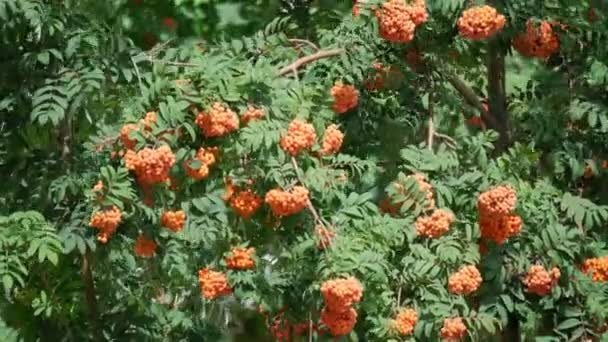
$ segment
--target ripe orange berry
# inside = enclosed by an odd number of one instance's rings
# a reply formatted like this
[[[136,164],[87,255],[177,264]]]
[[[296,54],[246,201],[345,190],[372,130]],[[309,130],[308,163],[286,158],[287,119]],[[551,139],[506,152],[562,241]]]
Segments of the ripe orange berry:
[[[466,295],[470,294],[474,292],[478,289],[482,282],[481,275],[479,271],[475,266],[470,265],[468,266],[463,266],[459,271],[454,273],[449,277],[448,284],[449,293],[461,295],[462,294]]]
[[[141,233],[135,243],[134,250],[136,256],[143,257],[154,257],[157,245],[153,240],[148,239]]]
[[[493,35],[499,31],[504,27],[506,21],[505,17],[497,12],[496,9],[490,6],[485,5],[475,7],[465,10],[457,22],[460,35],[467,39],[476,40],[480,40],[485,39]]]
[[[553,24],[547,21],[542,21],[538,27],[535,27],[533,20],[529,19],[526,24],[526,32],[520,34],[513,39],[512,44],[517,51],[524,56],[529,57],[535,57],[545,59],[558,51],[560,46],[559,37],[553,30],[552,26]]]
[[[122,127],[120,131],[120,138],[123,144],[126,148],[130,150],[134,149],[137,143],[137,141],[129,137],[130,133],[139,129],[138,125],[136,124],[130,123],[132,124],[127,124]]]
[[[203,269],[199,270],[199,282],[201,290],[203,297],[209,300],[213,300],[221,296],[231,295],[232,291],[226,277],[223,273],[209,270],[207,267]]]
[[[241,217],[246,220],[250,218],[262,205],[262,198],[255,193],[251,190],[246,190],[238,192],[235,196],[233,196],[230,201],[230,205],[237,214]]]
[[[351,85],[345,85],[341,82],[337,81],[331,89],[330,92],[334,99],[333,109],[336,114],[343,114],[358,106],[358,98],[359,94],[357,90]]]
[[[218,102],[215,102],[207,112],[200,112],[197,116],[195,122],[201,129],[205,137],[217,137],[225,135],[238,129],[239,127],[239,119],[237,115],[225,105]]]
[[[88,225],[99,230],[98,236],[98,240],[102,243],[106,243],[111,235],[115,232],[117,228],[121,221],[122,214],[119,208],[115,206],[112,206],[111,209],[95,212],[92,216]]]
[[[342,145],[343,141],[344,135],[338,128],[335,124],[331,124],[333,125],[328,126],[325,131],[323,139],[322,148],[319,152],[322,155],[328,155],[337,153],[340,149]]]
[[[413,309],[409,308],[400,310],[395,319],[391,321],[392,328],[396,331],[402,336],[407,336],[411,335],[417,322],[417,312]]]
[[[127,169],[134,171],[137,178],[138,182],[148,184],[160,183],[165,182],[169,179],[169,174],[170,170],[175,163],[175,156],[168,145],[164,145],[155,149],[151,148],[145,148],[137,152],[137,153],[131,150],[128,150],[124,157]]]
[[[151,131],[152,129],[152,125],[156,123],[157,121],[157,117],[156,112],[152,111],[146,113],[143,119],[140,120],[140,122],[143,126],[146,131]]]
[[[201,180],[207,178],[209,174],[210,169],[217,161],[218,150],[215,146],[214,148],[200,148],[197,152],[195,157],[193,161],[185,162],[184,164],[184,168],[188,176],[196,180]],[[197,160],[201,165],[196,169],[192,167],[192,162]]]
[[[247,111],[241,115],[241,120],[245,126],[246,125],[251,121],[254,120],[258,120],[263,118],[265,114],[264,109],[254,107],[254,106],[249,105]]]
[[[458,341],[462,339],[465,335],[467,331],[467,328],[463,321],[462,317],[458,317],[454,318],[449,318],[445,319],[443,323],[443,327],[441,328],[440,335],[443,340],[452,342]]]
[[[544,296],[550,293],[554,285],[556,285],[558,280],[561,275],[558,268],[553,268],[549,273],[542,265],[535,265],[531,266],[526,276],[523,281],[527,288],[527,292],[536,294],[540,296]]]
[[[282,137],[280,141],[280,145],[283,150],[292,156],[297,156],[300,152],[313,146],[317,137],[313,125],[297,119],[291,122],[288,128],[287,134]]]
[[[244,248],[236,247],[238,248],[233,248],[229,256],[225,258],[225,261],[228,269],[239,270],[249,270],[255,268],[255,261],[253,260],[253,256],[255,252],[255,248]]]
[[[186,219],[186,214],[182,209],[177,211],[166,211],[162,213],[161,220],[161,224],[165,227],[176,233],[182,230],[184,226]]]
[[[427,21],[427,15],[425,1],[421,0],[412,1],[411,5],[406,4],[403,0],[388,0],[382,4],[381,8],[376,13],[379,28],[381,37],[389,41],[399,43],[407,43],[413,40],[416,27]]]
[[[511,214],[515,208],[517,198],[514,190],[509,186],[500,186],[489,190],[481,194],[478,199],[479,224],[482,238],[493,241],[499,245],[504,243],[507,239],[520,233],[522,224],[521,217]]]
[[[595,258],[590,258],[585,260],[582,266],[582,272],[586,274],[590,274],[594,282],[608,282],[608,255],[603,257]]]
[[[454,222],[455,218],[454,214],[450,212],[440,209],[438,209],[433,212],[431,216],[422,216],[417,219],[416,224],[416,231],[418,236],[425,236],[431,238],[438,238],[440,237],[449,231],[449,226]]]
[[[358,303],[362,297],[363,292],[363,288],[360,282],[355,277],[350,277],[346,278],[341,278],[325,281],[321,287],[321,292],[324,298],[326,307],[330,310],[337,313],[346,311],[351,308],[354,304]]]
[[[287,216],[295,214],[301,211],[307,207],[309,203],[309,191],[305,188],[301,186],[295,186],[292,190],[288,192],[278,189],[274,189],[268,192],[265,197],[265,202],[270,206],[273,213],[279,216]]]
[[[331,246],[332,242],[336,235],[334,231],[333,227],[331,227],[325,228],[325,227],[321,225],[317,225],[315,228],[315,232],[317,239],[317,247],[322,250],[327,248]]]
[[[352,308],[347,308],[346,310],[338,312],[332,310],[328,307],[324,307],[321,313],[321,317],[320,321],[327,327],[329,331],[332,336],[337,337],[348,335],[353,329],[356,324],[357,320],[357,312]]]

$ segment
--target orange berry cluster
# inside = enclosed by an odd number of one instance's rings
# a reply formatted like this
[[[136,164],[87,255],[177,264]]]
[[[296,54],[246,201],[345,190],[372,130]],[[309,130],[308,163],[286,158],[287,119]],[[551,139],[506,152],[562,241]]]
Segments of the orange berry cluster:
[[[248,189],[240,192],[230,198],[230,205],[237,214],[244,219],[248,219],[261,207],[262,203],[262,198],[252,191]]]
[[[458,341],[462,339],[465,335],[467,331],[467,328],[463,321],[462,317],[457,317],[455,318],[448,318],[444,320],[443,325],[440,331],[440,335],[443,340],[448,341]]]
[[[378,23],[381,37],[389,41],[399,43],[407,43],[413,40],[416,27],[427,21],[427,15],[425,1],[421,0],[412,1],[412,4],[407,4],[402,0],[387,0],[376,13]]]
[[[392,327],[402,336],[406,336],[411,335],[413,331],[418,319],[417,312],[413,309],[410,308],[406,309],[400,310],[395,319],[392,320]]]
[[[122,214],[119,208],[113,205],[112,208],[106,210],[95,212],[92,216],[89,223],[90,226],[99,230],[97,239],[102,243],[106,243],[111,235],[115,232],[117,228],[121,221]]]
[[[431,216],[422,216],[417,219],[416,224],[416,231],[418,236],[425,236],[431,238],[438,238],[440,237],[449,231],[449,226],[454,222],[455,218],[454,214],[450,212],[440,209],[438,209],[433,212]]]
[[[330,280],[323,283],[321,287],[321,292],[325,301],[325,306],[322,311],[321,316],[321,321],[329,330],[333,336],[343,336],[351,332],[357,321],[357,313],[352,306],[360,301],[362,297],[363,291],[361,283],[353,277]]]
[[[162,213],[161,220],[161,225],[169,229],[174,232],[178,232],[182,230],[184,226],[186,219],[186,214],[183,210],[176,211],[166,211]]]
[[[325,228],[325,227],[321,225],[317,225],[315,228],[315,233],[317,237],[317,247],[322,250],[327,248],[331,246],[332,242],[336,235],[332,227]]]
[[[229,256],[225,258],[225,261],[228,269],[239,270],[249,270],[255,268],[255,263],[253,259],[253,256],[255,252],[255,248],[243,248],[237,247],[233,248]]]
[[[512,44],[517,51],[524,56],[529,57],[547,58],[559,50],[560,44],[558,35],[553,30],[552,23],[543,20],[538,27],[535,27],[534,23],[531,19],[526,22],[526,32],[520,34],[513,39]]]
[[[360,6],[357,4],[358,0],[353,0],[352,14],[354,17],[358,17],[360,14]]]
[[[474,292],[478,289],[482,282],[481,275],[479,271],[476,267],[472,265],[464,266],[458,271],[454,273],[449,277],[448,284],[449,293],[461,295],[462,294],[466,295],[470,294]]]
[[[225,274],[216,271],[212,271],[207,268],[199,270],[199,282],[202,294],[206,299],[211,300],[215,299],[221,296],[231,295],[232,291]]]
[[[527,288],[527,292],[536,294],[540,296],[544,296],[550,293],[552,288],[557,282],[561,274],[559,269],[555,267],[550,271],[545,270],[544,266],[538,265],[534,265],[530,267],[530,268],[525,278],[524,277],[523,283]]]
[[[340,149],[342,145],[343,141],[344,135],[338,128],[335,124],[331,124],[333,125],[328,126],[325,131],[323,139],[322,148],[319,152],[322,155],[328,155],[337,153]]]
[[[127,169],[134,171],[137,178],[138,182],[145,184],[149,184],[165,182],[169,179],[169,173],[171,168],[175,163],[175,156],[168,145],[164,145],[156,149],[150,148],[145,148],[137,152],[129,149],[124,156]]]
[[[590,258],[584,261],[582,268],[582,272],[586,274],[591,273],[592,280],[596,282],[604,282],[608,281],[608,255],[603,257],[595,258]]]
[[[294,340],[298,341],[300,337],[306,334],[311,330],[311,326],[310,322],[304,322],[292,325],[288,320],[284,319],[280,318],[275,319],[269,327],[271,333],[277,342],[288,342],[292,341],[291,332],[293,332],[293,335],[297,338]],[[317,323],[312,323],[312,330],[316,332],[319,336],[323,336],[323,331]]]
[[[394,87],[403,77],[403,75],[399,69],[395,67],[391,66],[386,67],[379,63],[374,63],[375,74],[373,79],[367,79],[365,82],[365,86],[368,91],[381,90],[387,87]]]
[[[154,256],[157,246],[157,244],[152,240],[148,239],[141,233],[135,243],[134,250],[136,256],[143,257],[150,257]]]
[[[205,137],[220,137],[238,129],[239,125],[239,118],[232,110],[222,103],[215,102],[208,112],[200,112],[197,116],[195,122],[201,129]]]
[[[126,148],[130,150],[135,148],[137,142],[129,137],[130,133],[139,129],[138,125],[136,124],[130,123],[132,124],[126,124],[121,128],[120,133],[120,138],[123,144]]]
[[[297,156],[300,152],[313,146],[317,137],[313,125],[297,119],[292,121],[288,127],[287,134],[281,138],[280,143],[281,148],[292,156]]]
[[[265,197],[265,202],[270,206],[273,213],[279,216],[287,216],[295,214],[301,211],[307,207],[309,202],[309,191],[304,187],[300,186],[296,186],[290,191],[285,191],[278,189],[269,190]]]
[[[506,20],[504,16],[498,13],[496,9],[490,6],[485,5],[483,6],[477,6],[464,11],[462,15],[457,22],[460,35],[467,39],[476,40],[480,40],[485,39],[493,35],[504,27]]]
[[[157,119],[156,112],[151,111],[145,114],[144,118],[139,121],[139,124],[133,123],[126,124],[121,128],[120,133],[120,139],[125,147],[128,149],[134,149],[137,142],[129,137],[129,134],[134,131],[138,131],[140,129],[140,125],[142,125],[146,131],[150,131],[152,124],[156,123]]]
[[[497,244],[503,244],[509,237],[517,235],[521,231],[522,221],[520,217],[512,214],[515,207],[517,198],[514,190],[509,186],[499,186],[480,194],[478,201],[479,223],[481,233],[481,237],[493,241]]]
[[[338,114],[342,114],[347,112],[357,107],[359,94],[355,87],[351,85],[345,85],[341,82],[337,81],[331,89],[330,92],[334,100],[332,108],[334,112]]]
[[[191,162],[184,162],[184,168],[188,176],[196,180],[200,180],[204,179],[209,175],[210,167],[216,163],[217,159],[218,150],[215,146],[214,148],[201,148],[196,152],[195,160],[200,162],[200,166],[197,170],[191,167]]]
[[[242,113],[241,120],[245,126],[246,125],[251,121],[254,120],[258,120],[264,117],[265,114],[264,109],[254,107],[254,106],[249,105],[247,110],[243,115]]]

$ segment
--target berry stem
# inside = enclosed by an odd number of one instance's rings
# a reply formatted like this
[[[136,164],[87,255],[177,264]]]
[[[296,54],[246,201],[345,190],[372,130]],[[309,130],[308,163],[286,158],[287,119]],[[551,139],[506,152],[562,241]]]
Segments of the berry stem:
[[[322,226],[326,228],[325,224],[322,221],[317,211],[310,200],[309,198],[307,206],[308,209],[311,213],[314,219],[315,223]],[[291,157],[291,162],[295,172],[297,178],[302,185],[305,186],[305,185],[300,175],[300,169],[294,156]]]

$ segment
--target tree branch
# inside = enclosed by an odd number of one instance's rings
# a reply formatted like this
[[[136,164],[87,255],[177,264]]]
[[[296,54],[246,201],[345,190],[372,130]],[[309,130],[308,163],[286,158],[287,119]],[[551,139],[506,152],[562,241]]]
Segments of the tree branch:
[[[86,301],[89,311],[90,320],[92,325],[93,335],[97,341],[101,340],[100,330],[98,325],[99,321],[98,319],[97,302],[96,294],[93,277],[90,265],[90,252],[88,247],[85,252],[82,256],[82,260],[81,271],[82,279],[85,291],[85,297]]]
[[[457,76],[449,73],[446,77],[448,81],[463,97],[468,104],[474,107],[479,110],[483,119],[484,120],[489,123],[492,127],[496,127],[497,122],[494,117],[487,112],[484,107],[482,102],[471,88],[463,81]]]
[[[433,144],[435,135],[435,131],[433,117],[433,113],[434,93],[432,85],[431,88],[429,95],[428,110],[428,114],[429,118],[428,121],[427,144],[428,149],[432,151],[433,149]]]
[[[308,45],[309,46],[316,51],[318,51],[320,50],[318,46],[310,41],[309,40],[293,38],[292,39],[288,39],[288,41],[292,43]]]
[[[314,219],[315,223],[324,227],[326,227],[325,226],[320,217],[317,211],[310,200],[309,198],[307,205],[308,209],[311,213]],[[291,162],[296,174],[296,176],[299,181],[303,186],[304,184],[300,175],[300,169],[294,156],[291,157]]]
[[[279,70],[279,76],[283,76],[308,64],[320,59],[332,57],[344,53],[346,49],[339,48],[335,48],[337,49],[321,50],[315,53],[298,59],[292,63],[284,67]]]

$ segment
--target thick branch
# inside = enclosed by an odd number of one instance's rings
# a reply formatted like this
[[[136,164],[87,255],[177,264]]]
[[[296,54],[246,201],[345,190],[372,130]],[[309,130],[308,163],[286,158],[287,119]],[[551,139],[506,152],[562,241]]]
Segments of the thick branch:
[[[96,340],[100,340],[100,331],[98,326],[99,320],[98,321],[97,301],[95,288],[94,284],[93,277],[90,265],[90,252],[87,247],[86,252],[82,256],[81,274],[84,287],[85,291],[85,297],[86,301],[89,311],[90,320],[92,324],[93,335],[95,336]]]
[[[491,127],[496,127],[497,124],[495,118],[486,111],[481,101],[472,89],[463,81],[455,75],[449,74],[448,73],[447,78],[448,82],[460,93],[468,104],[474,107],[479,110],[481,114],[484,121],[489,123]]]
[[[321,50],[313,54],[300,58],[292,63],[280,69],[279,76],[284,76],[289,73],[302,67],[310,63],[320,59],[327,58],[342,54],[345,50],[341,48],[337,48],[335,49],[325,50]]]
[[[500,135],[498,152],[508,148],[511,139],[510,132],[509,116],[507,110],[507,105],[505,81],[506,77],[505,60],[505,51],[497,40],[493,40],[490,44],[488,52],[488,59],[487,72],[488,84],[487,89],[490,115],[495,119],[495,122],[490,123],[492,128],[498,131]]]

